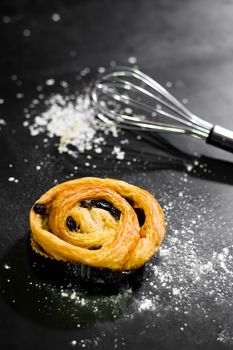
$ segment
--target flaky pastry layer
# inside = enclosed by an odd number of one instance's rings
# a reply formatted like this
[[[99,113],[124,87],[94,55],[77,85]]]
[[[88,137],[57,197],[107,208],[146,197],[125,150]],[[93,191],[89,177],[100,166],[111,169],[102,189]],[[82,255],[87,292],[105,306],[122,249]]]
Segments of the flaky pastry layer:
[[[30,212],[30,220],[32,247],[37,253],[54,259],[114,270],[129,270],[138,268],[146,263],[157,251],[165,235],[165,221],[163,212],[157,201],[149,192],[120,180],[87,177],[65,182],[52,188],[40,197],[36,204],[46,207],[46,212],[42,214],[35,212],[35,204]],[[91,203],[105,200],[104,201],[120,215],[116,219],[107,209],[84,206],[82,202]],[[144,219],[140,227],[136,209],[143,211]],[[70,226],[70,219],[73,226]]]

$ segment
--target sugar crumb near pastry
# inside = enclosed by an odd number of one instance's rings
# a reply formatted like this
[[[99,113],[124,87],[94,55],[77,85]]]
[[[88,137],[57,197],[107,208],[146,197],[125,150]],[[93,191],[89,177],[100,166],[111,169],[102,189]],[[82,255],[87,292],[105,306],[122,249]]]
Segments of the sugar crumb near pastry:
[[[52,21],[57,22],[59,22],[61,19],[61,15],[58,13],[53,13],[51,16]]]
[[[6,124],[6,123],[5,119],[1,118],[0,119],[0,132],[3,126],[4,127]]]
[[[3,265],[4,269],[8,270],[12,268],[11,267],[9,264],[6,263]]]
[[[19,179],[16,178],[12,176],[11,175],[8,179],[8,182],[12,182],[17,183],[19,182]]]

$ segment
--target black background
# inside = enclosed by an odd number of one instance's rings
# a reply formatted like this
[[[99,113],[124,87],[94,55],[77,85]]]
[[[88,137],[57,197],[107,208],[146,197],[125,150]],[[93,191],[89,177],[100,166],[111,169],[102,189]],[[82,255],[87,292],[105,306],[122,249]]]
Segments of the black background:
[[[4,118],[7,123],[0,132],[0,213],[1,225],[0,252],[1,266],[5,263],[12,263],[10,288],[7,283],[8,273],[1,268],[1,292],[0,307],[0,342],[2,349],[69,349],[71,339],[77,339],[77,348],[82,348],[80,340],[101,336],[96,343],[86,341],[86,348],[113,349],[118,338],[117,348],[138,349],[232,349],[232,340],[225,344],[217,341],[219,326],[225,317],[231,325],[232,319],[228,306],[224,304],[216,310],[210,301],[208,318],[199,325],[198,314],[190,315],[191,329],[186,333],[180,332],[181,320],[166,314],[161,323],[153,324],[156,313],[143,313],[125,321],[119,316],[116,320],[106,315],[94,321],[86,319],[84,327],[76,328],[68,319],[72,312],[66,304],[60,314],[54,309],[51,314],[41,313],[36,302],[40,294],[50,295],[49,289],[35,292],[27,292],[29,280],[38,281],[30,269],[26,237],[29,231],[28,213],[33,202],[44,192],[54,184],[54,178],[61,182],[70,178],[75,164],[79,166],[73,177],[89,176],[118,177],[150,190],[164,206],[170,201],[175,202],[182,184],[179,179],[187,172],[184,162],[193,160],[194,150],[200,155],[199,164],[205,163],[209,172],[204,172],[198,167],[187,174],[188,180],[184,190],[190,194],[189,207],[182,203],[169,214],[167,240],[172,233],[172,228],[180,228],[182,215],[188,222],[198,207],[197,194],[201,193],[206,211],[201,212],[203,227],[195,232],[202,230],[204,237],[198,253],[204,256],[212,249],[219,250],[232,242],[232,190],[233,178],[232,155],[188,138],[170,138],[172,143],[189,154],[188,156],[177,150],[170,159],[171,149],[165,149],[169,156],[162,162],[157,161],[158,148],[146,142],[133,145],[134,153],[127,153],[130,160],[136,154],[137,161],[131,168],[124,162],[118,162],[106,152],[106,162],[96,156],[97,169],[84,167],[85,154],[76,159],[59,154],[51,143],[47,149],[43,147],[43,137],[31,137],[28,130],[22,126],[24,110],[38,94],[36,87],[49,78],[69,81],[70,93],[81,87],[76,77],[80,70],[88,66],[91,70],[90,79],[94,78],[98,66],[108,66],[111,61],[126,65],[129,56],[135,56],[141,69],[155,78],[161,83],[181,81],[185,83],[174,87],[170,90],[180,99],[187,97],[189,109],[211,122],[233,129],[233,42],[232,37],[233,5],[231,1],[204,0],[192,1],[155,1],[151,0],[121,1],[12,1],[2,0],[0,6],[0,65],[1,69],[0,96],[5,101],[0,107],[0,118]],[[60,92],[60,87],[56,85],[43,91],[45,97],[54,92]],[[51,20],[52,13],[59,13],[62,19],[57,22]],[[42,159],[45,163],[40,173],[35,168]],[[18,177],[19,183],[8,182],[10,176]],[[24,29],[29,29],[31,34],[28,38],[23,35]],[[132,145],[136,142],[134,135],[127,134],[128,138],[132,139]],[[25,94],[23,99],[15,98],[18,92]],[[218,318],[219,325],[214,326],[210,321]],[[4,16],[10,16],[10,23],[4,23]],[[17,81],[11,78],[17,74]],[[122,334],[124,342],[119,340]]]

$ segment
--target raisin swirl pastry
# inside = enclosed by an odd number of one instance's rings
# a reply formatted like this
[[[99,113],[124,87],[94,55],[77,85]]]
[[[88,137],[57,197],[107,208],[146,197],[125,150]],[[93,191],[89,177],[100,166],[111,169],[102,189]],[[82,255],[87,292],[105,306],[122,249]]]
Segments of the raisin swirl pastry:
[[[41,255],[62,261],[85,265],[97,268],[105,268],[115,271],[125,271],[139,268],[145,264],[157,251],[165,235],[165,223],[163,211],[153,196],[143,189],[119,180],[88,177],[65,182],[50,189],[35,203],[30,212],[30,220],[32,248]]]

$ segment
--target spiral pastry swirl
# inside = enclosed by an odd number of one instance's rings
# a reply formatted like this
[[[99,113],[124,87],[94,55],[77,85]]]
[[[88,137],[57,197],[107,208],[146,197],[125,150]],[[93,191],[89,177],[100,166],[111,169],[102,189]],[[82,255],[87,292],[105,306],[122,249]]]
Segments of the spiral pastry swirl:
[[[138,268],[146,263],[157,251],[165,235],[165,223],[163,211],[153,196],[143,189],[119,180],[88,177],[65,182],[50,189],[35,203],[30,212],[30,220],[32,248],[39,254],[55,259],[101,268],[107,268],[113,270],[129,270]]]

